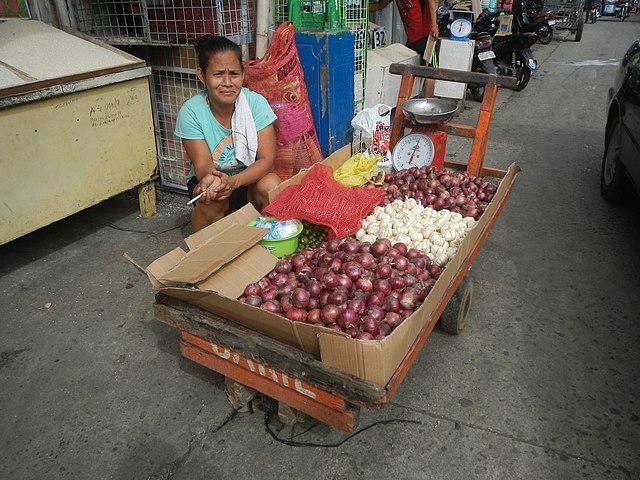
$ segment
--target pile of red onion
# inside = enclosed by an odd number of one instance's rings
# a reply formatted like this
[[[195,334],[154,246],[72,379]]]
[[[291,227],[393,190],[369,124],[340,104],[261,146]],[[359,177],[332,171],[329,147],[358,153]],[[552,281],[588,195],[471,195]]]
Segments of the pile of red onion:
[[[321,248],[309,249],[280,259],[270,273],[255,283],[248,285],[239,300],[254,307],[258,307],[291,320],[324,326],[362,340],[379,340],[385,338],[419,307],[441,273],[441,268],[416,249],[408,249],[404,243],[391,244],[388,239],[378,239],[372,244],[349,238],[342,241],[335,239],[327,241]]]
[[[390,173],[385,176],[383,189],[388,193],[381,205],[387,205],[396,199],[414,198],[425,207],[429,206],[436,210],[447,209],[478,220],[497,191],[496,185],[485,181],[482,177],[471,176],[465,171],[456,172],[447,170],[440,171],[432,166],[419,168],[413,167],[408,169]]]

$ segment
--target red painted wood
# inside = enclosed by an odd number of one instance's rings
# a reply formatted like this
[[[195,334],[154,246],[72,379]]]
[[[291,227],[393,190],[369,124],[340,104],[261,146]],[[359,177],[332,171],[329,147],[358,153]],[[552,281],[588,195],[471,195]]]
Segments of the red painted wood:
[[[254,389],[272,398],[282,402],[324,423],[331,425],[340,430],[347,431],[352,431],[356,423],[357,411],[350,409],[339,411],[334,409],[315,398],[314,392],[288,388],[257,372],[253,372],[240,366],[233,361],[223,358],[216,354],[207,352],[196,346],[185,341],[181,341],[180,348],[183,356],[197,363],[234,380],[246,386]]]

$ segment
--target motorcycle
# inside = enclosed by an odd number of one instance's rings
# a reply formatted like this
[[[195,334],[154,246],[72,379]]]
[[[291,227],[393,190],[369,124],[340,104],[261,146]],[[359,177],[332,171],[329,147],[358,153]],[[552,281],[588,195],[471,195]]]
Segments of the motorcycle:
[[[532,54],[530,48],[538,39],[538,34],[530,32],[517,32],[507,35],[496,35],[499,24],[499,16],[506,12],[492,8],[487,8],[480,14],[474,26],[474,33],[476,37],[476,52],[474,52],[475,71],[516,77],[515,91],[522,91],[527,85],[530,79],[531,73],[537,69],[537,63]],[[476,99],[482,99],[483,87],[471,87],[471,94]],[[487,39],[480,34],[488,35],[490,42],[490,51],[486,47]],[[487,60],[491,60],[491,67]]]
[[[524,33],[528,32],[537,34],[539,42],[544,45],[551,43],[553,36],[554,14],[550,11],[543,12],[543,3],[537,0],[529,1],[524,1],[514,2],[513,8],[514,22],[513,30],[517,32]]]
[[[629,16],[630,4],[629,2],[621,2],[617,16],[623,21]]]
[[[586,21],[590,20],[592,24],[595,24],[597,20],[598,15],[599,17],[598,7],[594,5],[588,10],[587,14]]]

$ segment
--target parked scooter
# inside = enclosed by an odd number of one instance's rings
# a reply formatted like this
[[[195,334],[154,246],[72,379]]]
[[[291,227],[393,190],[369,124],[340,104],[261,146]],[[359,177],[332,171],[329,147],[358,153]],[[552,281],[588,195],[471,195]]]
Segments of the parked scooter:
[[[529,32],[538,34],[538,41],[542,44],[546,45],[552,42],[553,35],[553,30],[552,25],[555,24],[554,18],[554,14],[550,11],[543,12],[544,5],[540,0],[521,1],[514,2],[513,7],[514,22],[512,27],[513,31],[523,33]]]
[[[530,79],[531,73],[537,69],[537,63],[532,54],[530,48],[538,39],[538,34],[529,32],[514,33],[507,35],[496,35],[499,24],[499,16],[509,11],[488,8],[481,13],[474,26],[474,32],[478,35],[482,33],[491,35],[491,51],[496,57],[492,59],[494,67],[493,71],[489,71],[485,68],[486,62],[482,62],[478,56],[479,64],[483,69],[475,71],[481,71],[516,77],[517,81],[514,90],[521,91],[526,87]],[[481,50],[476,49],[476,56]]]
[[[593,4],[587,12],[586,21],[591,21],[592,24],[595,24],[599,15],[598,6]]]

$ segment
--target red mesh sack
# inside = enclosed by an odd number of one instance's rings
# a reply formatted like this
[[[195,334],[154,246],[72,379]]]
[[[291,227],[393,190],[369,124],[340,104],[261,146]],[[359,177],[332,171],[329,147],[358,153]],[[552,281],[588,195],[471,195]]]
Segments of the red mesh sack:
[[[344,187],[334,180],[332,168],[325,165],[315,165],[308,173],[299,185],[290,186],[283,190],[274,201],[264,209],[264,214],[276,217],[278,219],[288,219],[293,218],[307,221],[314,224],[327,226],[329,230],[329,238],[343,238],[348,235],[353,235],[359,230],[362,220],[385,198],[385,193],[382,189],[365,187],[353,188]]]
[[[275,165],[276,173],[283,176],[293,176],[301,170],[323,160],[322,154],[316,134],[303,73],[296,48],[293,23],[283,23],[275,32],[264,56],[260,59],[245,62],[245,71],[244,86],[264,96],[278,117],[274,124],[277,141],[277,149]]]

